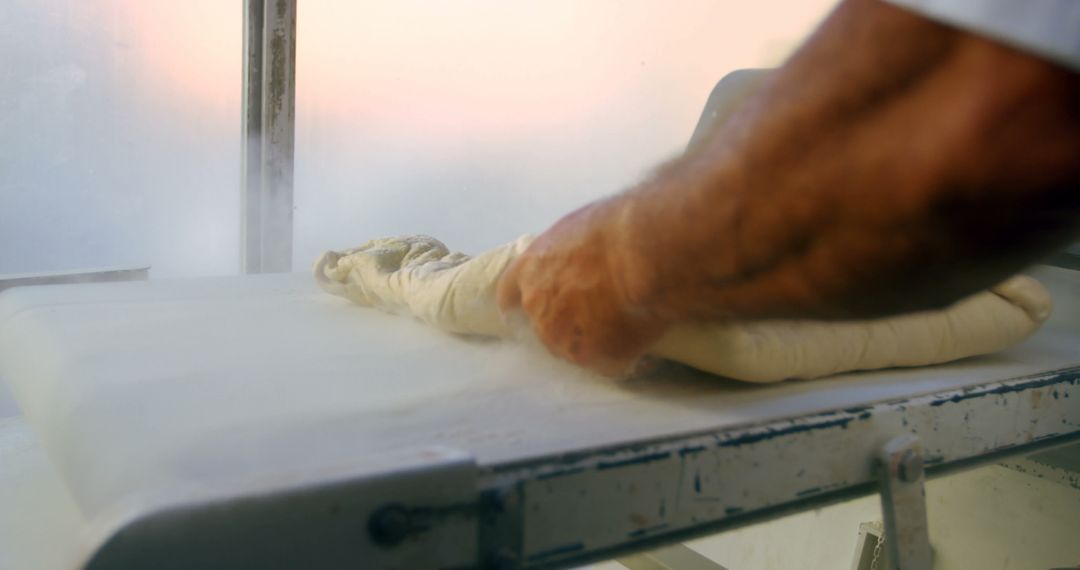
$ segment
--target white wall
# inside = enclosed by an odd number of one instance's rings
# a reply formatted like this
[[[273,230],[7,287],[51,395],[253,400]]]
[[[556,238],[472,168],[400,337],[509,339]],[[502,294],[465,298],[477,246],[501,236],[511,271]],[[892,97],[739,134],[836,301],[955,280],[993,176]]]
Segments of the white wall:
[[[425,232],[441,237],[453,247],[475,251],[544,227],[578,204],[625,187],[684,146],[713,83],[732,69],[777,64],[828,9],[833,0],[739,2],[691,0],[669,3],[639,0],[559,0],[527,3],[496,0],[398,1],[309,0],[299,8],[295,268],[302,271],[319,252],[386,234]],[[0,274],[152,263],[152,277],[234,273],[238,266],[242,7],[240,1],[9,0],[0,4],[0,197]]]
[[[294,268],[305,268],[324,249],[347,247],[383,235],[427,233],[445,241],[451,248],[475,253],[526,233],[540,231],[568,211],[592,199],[622,189],[684,147],[715,81],[734,68],[776,65],[825,13],[833,0],[739,2],[704,0],[671,2],[607,0],[558,0],[539,2],[405,0],[398,2],[304,2],[299,9],[297,90],[296,239]]]
[[[231,273],[237,271],[239,224],[239,154],[242,11],[239,2],[192,0],[177,2],[126,0],[6,0],[0,3],[0,166],[0,274],[49,271],[105,266],[153,264],[152,275]]]

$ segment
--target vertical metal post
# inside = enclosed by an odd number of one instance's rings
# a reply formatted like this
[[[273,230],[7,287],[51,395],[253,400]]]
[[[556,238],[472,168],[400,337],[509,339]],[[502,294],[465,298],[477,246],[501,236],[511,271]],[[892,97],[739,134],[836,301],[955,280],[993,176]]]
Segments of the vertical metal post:
[[[885,545],[895,570],[932,570],[932,551],[929,541],[925,499],[923,462],[921,445],[917,437],[911,434],[905,434],[890,441],[882,450],[879,456],[881,467],[881,495],[885,532]]]
[[[263,16],[264,0],[244,0],[242,132],[242,205],[241,268],[244,273],[258,273],[260,268],[261,202],[262,174],[262,124]]]
[[[244,55],[243,88],[244,92],[242,173],[243,177],[243,222],[242,268],[245,273],[286,272],[291,270],[293,230],[293,184],[297,0],[245,0]]]

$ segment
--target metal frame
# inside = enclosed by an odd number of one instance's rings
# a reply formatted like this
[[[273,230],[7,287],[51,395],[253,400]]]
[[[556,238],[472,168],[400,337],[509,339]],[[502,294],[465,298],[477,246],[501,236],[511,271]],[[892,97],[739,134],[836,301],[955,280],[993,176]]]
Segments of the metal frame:
[[[264,567],[287,567],[289,552],[303,552],[305,568],[339,568],[346,561],[369,567],[482,568],[564,568],[626,555],[877,492],[883,448],[894,475],[915,466],[904,458],[913,441],[896,437],[914,433],[921,445],[927,475],[936,475],[1080,440],[1080,366],[956,390],[717,431],[577,453],[548,456],[511,464],[480,465],[463,453],[413,450],[413,468],[379,471],[379,465],[400,465],[377,457],[360,458],[360,473],[322,474],[322,481],[271,491],[247,481],[203,504],[155,512],[122,525],[98,552],[89,568],[136,568],[132,556],[154,556],[138,562],[169,560],[171,567],[230,568],[238,561],[266,563]],[[222,558],[214,549],[227,534],[230,553],[248,558]]]
[[[241,265],[244,273],[287,272],[291,270],[293,239],[293,176],[295,125],[296,36],[297,0],[245,0],[242,147],[243,205]]]
[[[31,273],[0,275],[0,291],[10,288],[21,286],[101,282],[136,281],[148,280],[149,266],[142,267],[89,269],[54,272]]]
[[[521,567],[556,568],[617,557],[623,553],[658,546],[876,492],[879,486],[875,467],[880,448],[898,434],[916,433],[923,443],[927,473],[937,475],[1080,439],[1080,367],[936,394],[808,416],[748,428],[706,434],[674,440],[499,468],[488,475],[487,486],[518,489],[520,507],[503,515],[523,530],[519,554]],[[481,542],[482,551],[500,548]]]

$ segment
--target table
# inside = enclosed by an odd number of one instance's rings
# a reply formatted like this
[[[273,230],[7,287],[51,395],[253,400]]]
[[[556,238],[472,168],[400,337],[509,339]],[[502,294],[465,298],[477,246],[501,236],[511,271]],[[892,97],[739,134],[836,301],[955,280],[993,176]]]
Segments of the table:
[[[1071,302],[1080,286],[1072,271],[1046,269],[1040,276],[1067,308],[1027,342],[1002,353],[934,367],[849,374],[815,381],[752,387],[672,365],[640,378],[614,383],[553,360],[535,348],[447,336],[411,321],[348,304],[318,291],[307,275],[274,275],[16,288],[0,294],[0,376],[10,384],[26,417],[18,426],[23,453],[41,466],[33,477],[70,498],[47,506],[63,567],[109,568],[272,567],[558,567],[601,559],[877,490],[873,457],[896,434],[917,433],[931,475],[1080,438],[1080,321]]]

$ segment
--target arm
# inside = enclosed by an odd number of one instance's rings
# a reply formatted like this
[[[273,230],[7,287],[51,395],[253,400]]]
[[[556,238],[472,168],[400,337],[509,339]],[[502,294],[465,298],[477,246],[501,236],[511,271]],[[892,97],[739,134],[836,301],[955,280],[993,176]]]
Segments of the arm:
[[[869,317],[942,306],[1006,277],[1075,234],[1080,202],[1080,75],[992,42],[931,22],[874,0],[847,0],[745,106],[688,154],[661,168],[653,178],[622,194],[589,205],[558,222],[502,277],[499,300],[505,309],[523,308],[541,339],[559,356],[607,372],[621,372],[676,321],[737,318],[802,317],[829,318]]]

